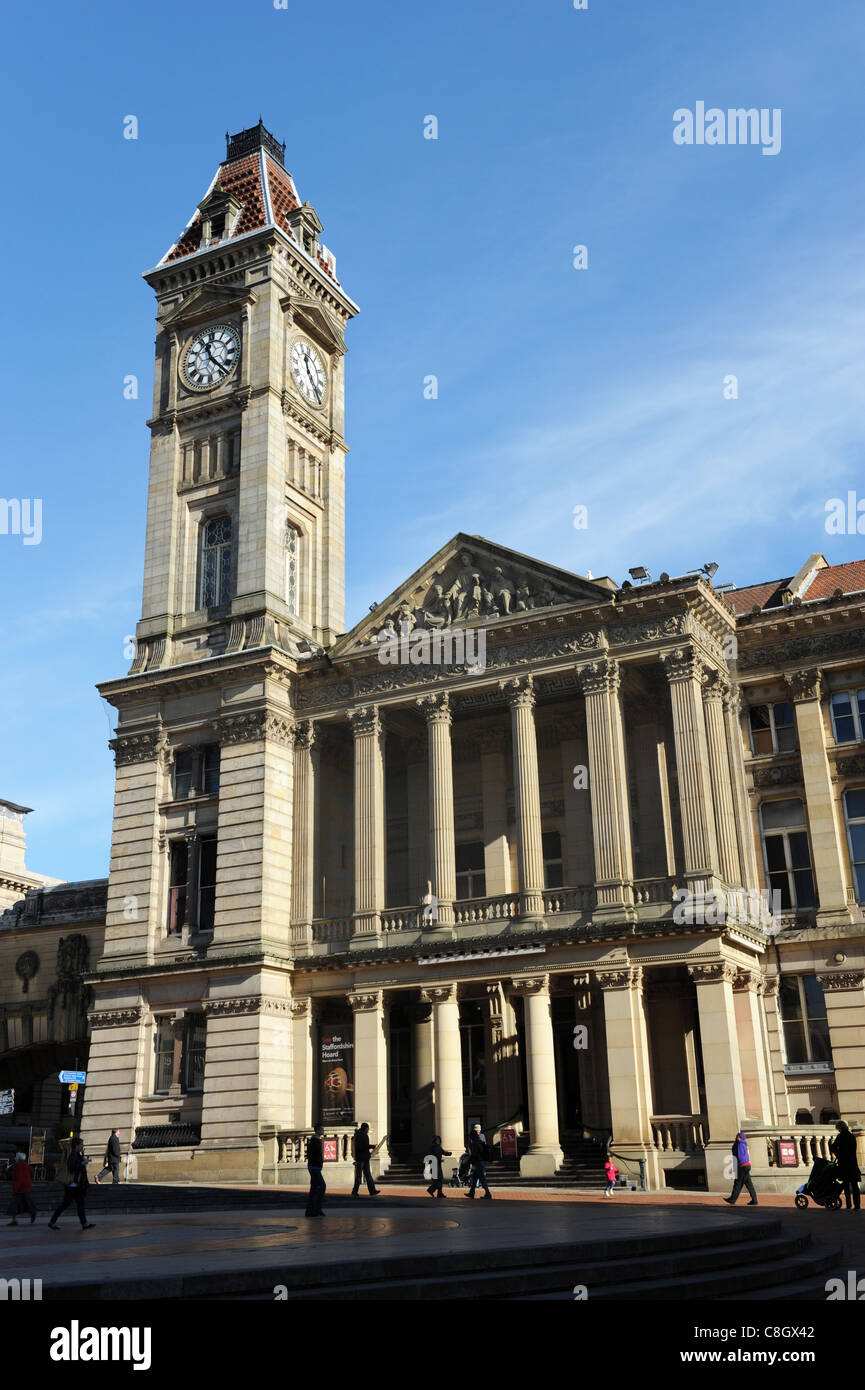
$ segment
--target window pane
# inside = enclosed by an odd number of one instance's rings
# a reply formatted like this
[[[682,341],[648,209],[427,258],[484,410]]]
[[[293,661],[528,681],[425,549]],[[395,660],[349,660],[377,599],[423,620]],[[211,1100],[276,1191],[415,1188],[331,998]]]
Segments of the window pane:
[[[845,805],[847,818],[850,820],[860,817],[865,818],[865,789],[856,789],[845,792]]]
[[[825,1019],[808,1024],[808,1033],[811,1055],[809,1060],[816,1062],[831,1062],[832,1055],[828,1024]]]
[[[545,887],[549,889],[557,888],[563,886],[564,881],[563,874],[563,867],[561,862],[549,861],[545,865]]]
[[[776,739],[778,752],[789,752],[795,750],[797,746],[797,739],[795,726],[782,726],[776,730]]]
[[[805,998],[806,1015],[810,1020],[826,1019],[826,1006],[822,987],[816,975],[808,975],[802,976],[802,982]]]
[[[215,793],[219,787],[220,751],[219,745],[206,745],[203,751],[202,790],[207,793]]]
[[[865,902],[865,865],[857,865],[856,869],[857,895],[857,899],[860,903]]]
[[[773,710],[776,730],[784,726],[795,725],[793,706],[786,702],[781,702],[774,705]]]
[[[183,750],[176,753],[174,768],[174,797],[179,798],[187,797],[192,785],[193,755],[190,750]]]
[[[457,844],[455,848],[456,858],[456,867],[458,871],[484,869],[484,846],[482,842],[474,842],[467,844]]]
[[[805,825],[803,803],[799,798],[780,801],[764,802],[761,807],[761,815],[762,823],[765,829],[777,829]]]
[[[779,1006],[781,1015],[784,1021],[787,1022],[801,1018],[801,1004],[798,976],[782,976],[779,983]]]
[[[860,727],[865,727],[865,690],[859,690],[857,693],[857,706],[860,718]]]
[[[803,832],[793,832],[788,837],[791,866],[796,869],[810,868],[810,860],[807,834]]]
[[[784,1034],[786,1046],[786,1059],[788,1063],[799,1063],[808,1061],[805,1028],[802,1023],[784,1023]]]
[[[807,908],[816,906],[816,898],[813,877],[810,869],[794,871],[794,880],[796,899],[796,906],[800,908]]]
[[[785,858],[783,837],[778,835],[767,835],[765,841],[767,865],[770,873],[786,871],[786,858]]]
[[[856,823],[851,825],[849,830],[851,847],[854,863],[860,863],[865,862],[865,823]]]
[[[561,859],[561,837],[558,831],[548,831],[543,833],[542,838],[543,855],[544,859]]]
[[[856,737],[856,732],[850,695],[846,692],[833,695],[831,702],[831,709],[836,742],[843,742],[854,741]]]
[[[778,901],[782,910],[786,910],[792,907],[792,902],[788,875],[786,869],[782,872],[772,872],[769,876],[770,889],[774,895],[776,891],[779,895]]]
[[[752,733],[757,733],[760,729],[770,729],[769,709],[768,706],[752,706],[749,712],[750,725]]]

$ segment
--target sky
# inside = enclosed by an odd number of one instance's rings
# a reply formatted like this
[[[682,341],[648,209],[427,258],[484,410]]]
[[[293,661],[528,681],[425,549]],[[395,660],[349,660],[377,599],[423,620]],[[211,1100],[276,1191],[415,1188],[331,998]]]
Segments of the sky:
[[[0,533],[0,717],[4,734],[0,796],[27,806],[28,868],[68,880],[107,874],[113,799],[112,712],[94,687],[123,673],[140,608],[154,339],[154,298],[140,274],[157,263],[194,211],[225,152],[224,135],[263,121],[281,139],[301,197],[315,205],[342,284],[362,310],[347,331],[347,624],[351,626],[458,531],[481,535],[566,569],[623,579],[632,565],[674,574],[717,562],[716,583],[745,584],[795,573],[814,550],[834,563],[865,556],[865,535],[826,534],[826,501],[864,488],[865,264],[862,91],[865,8],[836,0],[727,0],[721,3],[551,0],[301,5],[293,0],[210,0],[205,6],[49,3],[6,15],[3,380],[5,400],[0,496],[41,503],[41,538]],[[773,114],[776,154],[757,144],[675,142],[675,111],[753,107]],[[139,399],[123,398],[128,375],[139,379]],[[138,139],[124,139],[127,116],[137,117]]]

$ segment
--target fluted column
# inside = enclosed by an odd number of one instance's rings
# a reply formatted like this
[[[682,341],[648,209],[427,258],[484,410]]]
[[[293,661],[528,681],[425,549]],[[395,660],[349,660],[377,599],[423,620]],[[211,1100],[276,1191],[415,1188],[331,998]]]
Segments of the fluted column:
[[[354,768],[355,890],[354,937],[370,937],[380,934],[385,895],[385,863],[386,841],[384,756],[385,734],[378,706],[368,705],[349,711],[347,716],[354,738],[355,762]]]
[[[499,683],[508,698],[511,710],[514,770],[515,807],[518,844],[518,870],[522,917],[542,918],[544,910],[544,876],[540,795],[534,709],[535,699],[531,675]]]
[[[492,896],[511,892],[511,863],[507,824],[506,788],[507,782],[505,745],[506,732],[504,727],[490,727],[480,731],[479,735],[486,894]]]
[[[734,814],[734,799],[727,741],[725,733],[723,702],[728,684],[718,670],[705,670],[703,677],[703,694],[712,799],[714,807],[716,839],[721,877],[730,886],[741,885],[739,854]]]
[[[313,761],[313,749],[317,730],[312,721],[302,721],[294,727],[294,789],[291,939],[293,944],[307,946],[312,945],[313,894],[315,867],[315,769]]]
[[[451,712],[447,692],[440,692],[420,698],[417,702],[426,719],[428,731],[428,768],[430,855],[430,878],[433,894],[437,900],[437,925],[450,927],[454,920],[453,902],[456,895],[455,849],[451,733]]]
[[[722,1190],[728,1179],[725,1163],[731,1143],[744,1118],[745,1107],[733,986],[737,976],[737,967],[731,962],[723,960],[689,965],[689,972],[697,987],[698,1010],[709,1139],[706,1149],[707,1182],[710,1190]]]
[[[464,1130],[461,1045],[459,1021],[459,1008],[455,984],[428,987],[421,991],[421,1001],[433,1004],[435,1065],[435,1128],[442,1138],[443,1148],[451,1150],[456,1158],[462,1153],[466,1140]]]
[[[828,926],[847,925],[852,921],[847,892],[848,881],[846,839],[828,760],[822,710],[823,682],[819,670],[799,670],[787,676],[786,681],[794,704],[798,739],[807,804],[813,867],[819,904],[817,924]]]
[[[370,1133],[374,1146],[388,1133],[388,1084],[386,1028],[387,1023],[383,992],[379,989],[348,994],[348,1001],[354,1012],[355,1117],[356,1124],[367,1122],[370,1126]],[[387,1168],[387,1152],[384,1148],[380,1153],[375,1167],[376,1174]]]
[[[554,1043],[548,975],[516,980],[511,981],[512,990],[523,997],[524,1003],[530,1146],[520,1163],[521,1176],[543,1177],[553,1175],[562,1162],[563,1156],[559,1138],[557,1093]]]
[[[603,659],[576,669],[585,696],[589,762],[589,782],[594,846],[597,911],[600,916],[626,916],[633,911],[633,875],[628,785],[620,695],[621,673],[618,661]]]
[[[717,853],[707,740],[702,699],[702,663],[694,647],[687,645],[662,658],[670,687],[674,737],[685,862],[685,878],[691,894],[698,899],[720,887],[717,875]]]
[[[734,813],[741,871],[741,883],[750,893],[759,890],[761,881],[755,844],[755,827],[746,785],[740,717],[741,697],[738,687],[728,684],[724,692],[723,701],[726,737],[734,803]]]
[[[421,1002],[408,1007],[412,1030],[411,1064],[412,1068],[412,1148],[414,1152],[426,1154],[435,1131],[435,1099],[434,1030],[431,1005],[427,1002]]]

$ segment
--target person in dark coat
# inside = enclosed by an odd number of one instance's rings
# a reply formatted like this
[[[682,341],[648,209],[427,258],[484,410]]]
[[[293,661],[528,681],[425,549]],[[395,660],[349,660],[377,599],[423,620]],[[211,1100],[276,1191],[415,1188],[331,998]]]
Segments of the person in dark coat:
[[[376,1187],[371,1173],[370,1162],[372,1147],[369,1135],[369,1123],[363,1122],[355,1133],[354,1140],[354,1162],[355,1172],[352,1196],[358,1196],[361,1179],[365,1179],[370,1196],[379,1195],[379,1191]]]
[[[119,1136],[120,1132],[119,1128],[115,1128],[108,1139],[103,1168],[95,1178],[96,1185],[100,1185],[100,1180],[110,1172],[112,1173],[112,1185],[119,1183],[119,1172],[122,1156],[120,1140]]]
[[[475,1195],[475,1190],[478,1185],[484,1187],[484,1200],[493,1198],[486,1179],[486,1162],[490,1155],[485,1136],[482,1131],[480,1124],[475,1124],[469,1139],[469,1151],[472,1162],[472,1176],[467,1196],[473,1199]]]
[[[32,1182],[32,1173],[26,1155],[22,1152],[17,1152],[12,1177],[12,1201],[10,1212],[12,1219],[7,1225],[18,1226],[17,1216],[23,1212],[29,1213],[31,1226],[35,1221],[37,1213],[31,1194]]]
[[[723,1199],[727,1204],[734,1205],[744,1185],[747,1189],[750,1197],[749,1205],[758,1205],[757,1196],[751,1178],[751,1161],[746,1136],[741,1130],[733,1142],[731,1150],[737,1166],[736,1178],[730,1196]]]
[[[436,1161],[432,1180],[427,1188],[429,1196],[444,1199],[443,1184],[444,1180],[442,1156],[452,1156],[452,1151],[443,1150],[441,1136],[435,1135],[429,1151],[430,1156]]]
[[[860,1188],[861,1172],[858,1165],[856,1139],[844,1121],[839,1120],[836,1124],[837,1134],[830,1142],[829,1147],[837,1165],[838,1176],[843,1183],[846,1209],[860,1209]]]
[[[94,1225],[87,1220],[85,1209],[86,1194],[89,1183],[87,1172],[88,1160],[83,1149],[83,1144],[80,1138],[71,1139],[67,1165],[67,1172],[63,1199],[54,1212],[48,1224],[50,1229],[57,1230],[57,1218],[74,1202],[82,1229],[90,1229]]]
[[[322,1203],[327,1188],[323,1175],[323,1125],[319,1123],[314,1128],[314,1132],[307,1142],[307,1165],[310,1176],[310,1186],[305,1215],[309,1217],[323,1216]]]

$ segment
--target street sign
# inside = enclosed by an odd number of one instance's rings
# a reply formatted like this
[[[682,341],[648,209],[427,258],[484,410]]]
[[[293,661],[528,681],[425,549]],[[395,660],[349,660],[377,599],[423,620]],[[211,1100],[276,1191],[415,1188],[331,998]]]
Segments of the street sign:
[[[71,1085],[82,1085],[86,1083],[86,1072],[82,1071],[61,1071],[59,1074],[59,1079],[62,1084]]]
[[[14,1100],[15,1094],[14,1089],[9,1089],[0,1091],[0,1115],[6,1115],[14,1113]]]
[[[505,1128],[500,1131],[500,1136],[501,1154],[502,1158],[518,1156],[518,1148],[517,1133],[515,1129],[511,1128]]]
[[[780,1139],[776,1141],[776,1156],[778,1166],[799,1166],[800,1161],[799,1158],[798,1146],[795,1140],[784,1140]]]
[[[338,1139],[323,1139],[323,1158],[324,1162],[331,1162],[338,1161]]]

